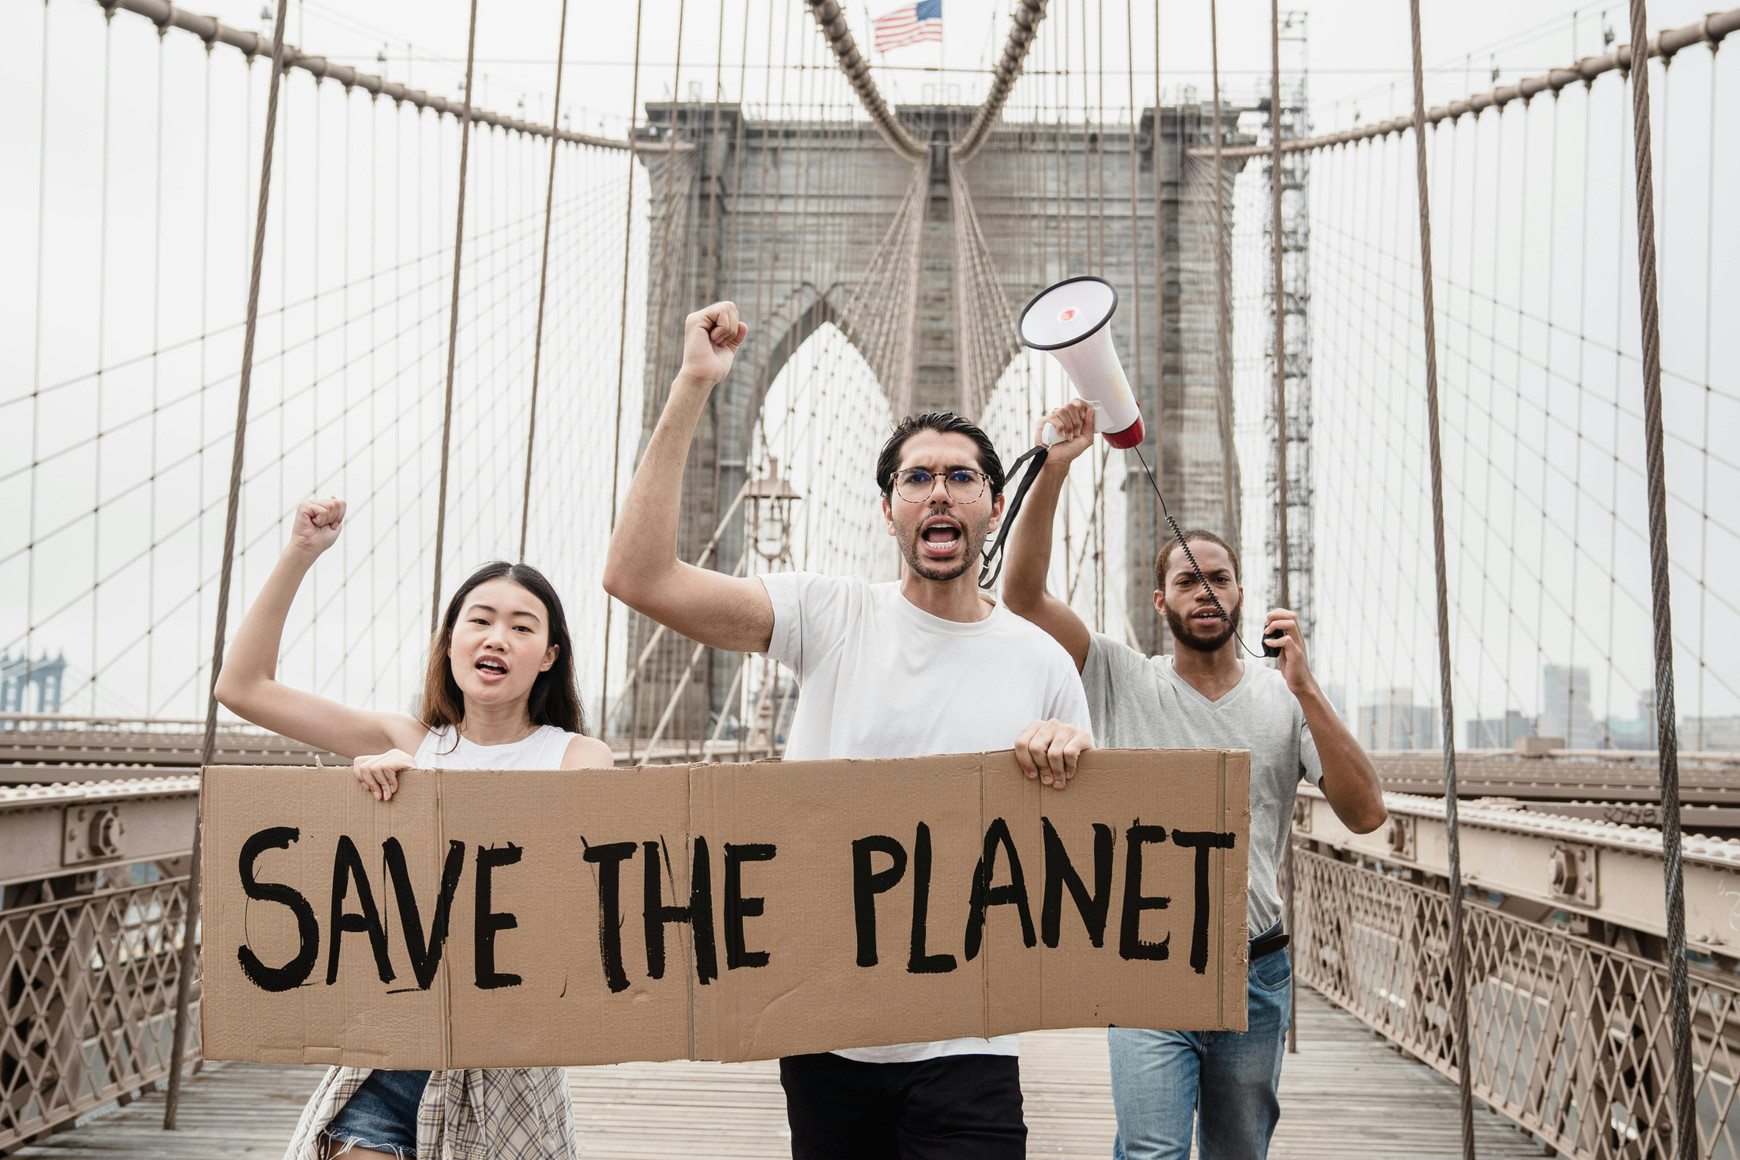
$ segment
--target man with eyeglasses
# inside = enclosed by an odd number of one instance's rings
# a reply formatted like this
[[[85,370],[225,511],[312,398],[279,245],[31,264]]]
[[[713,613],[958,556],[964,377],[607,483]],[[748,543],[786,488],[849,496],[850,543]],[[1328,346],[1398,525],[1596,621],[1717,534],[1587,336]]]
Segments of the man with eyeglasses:
[[[1292,986],[1277,874],[1288,840],[1297,785],[1304,778],[1319,786],[1339,818],[1355,832],[1370,832],[1385,822],[1386,812],[1375,770],[1359,743],[1331,707],[1308,667],[1297,619],[1287,608],[1269,610],[1261,632],[1280,634],[1276,669],[1241,660],[1238,634],[1243,595],[1236,549],[1214,533],[1195,529],[1162,543],[1155,564],[1155,607],[1167,620],[1176,650],[1151,657],[1088,628],[1068,604],[1046,591],[1054,515],[1071,462],[1094,443],[1093,409],[1079,398],[1040,420],[1039,438],[1049,424],[1063,438],[1052,446],[1010,539],[1003,591],[1009,607],[1055,636],[1081,670],[1099,737],[1106,745],[1149,748],[1239,747],[1251,751],[1247,1031],[1211,1033],[1112,1028],[1108,1036],[1117,1130],[1115,1160],[1188,1160],[1196,1133],[1202,1160],[1262,1160],[1279,1117],[1278,1090]]]
[[[1025,774],[1058,791],[1068,786],[1081,752],[1092,747],[1087,704],[1075,666],[1055,640],[978,591],[980,549],[1003,513],[1004,469],[990,440],[972,423],[946,412],[910,416],[897,424],[875,467],[886,528],[905,561],[900,580],[877,585],[855,578],[801,572],[737,578],[682,563],[676,555],[681,479],[690,440],[712,387],[724,378],[747,331],[732,303],[719,303],[689,316],[685,325],[683,365],[630,489],[610,547],[604,580],[606,590],[643,614],[711,647],[766,653],[794,671],[802,688],[785,753],[787,759],[886,758],[1013,749]],[[795,1159],[1019,1160],[1026,1152],[1016,1035],[841,1050],[780,1061]]]

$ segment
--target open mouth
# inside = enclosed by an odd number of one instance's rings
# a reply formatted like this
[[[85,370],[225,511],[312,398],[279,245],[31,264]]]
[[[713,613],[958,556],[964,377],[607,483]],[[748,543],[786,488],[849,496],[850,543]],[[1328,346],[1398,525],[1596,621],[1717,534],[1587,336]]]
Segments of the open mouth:
[[[956,552],[963,540],[962,528],[952,520],[945,517],[936,519],[924,526],[920,533],[920,543],[925,554],[930,557],[943,558],[951,556]]]
[[[484,657],[477,661],[474,668],[486,681],[493,681],[505,678],[508,672],[506,665],[495,657]]]

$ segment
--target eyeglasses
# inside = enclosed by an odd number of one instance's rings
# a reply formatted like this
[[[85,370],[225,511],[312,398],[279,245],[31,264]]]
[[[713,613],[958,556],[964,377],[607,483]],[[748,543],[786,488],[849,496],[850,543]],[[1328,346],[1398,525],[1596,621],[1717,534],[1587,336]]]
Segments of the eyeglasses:
[[[946,494],[952,502],[963,504],[974,502],[983,494],[988,477],[983,473],[972,469],[956,468],[942,474]],[[925,503],[933,493],[938,473],[922,468],[909,468],[897,472],[894,477],[895,491],[903,500],[913,503]]]

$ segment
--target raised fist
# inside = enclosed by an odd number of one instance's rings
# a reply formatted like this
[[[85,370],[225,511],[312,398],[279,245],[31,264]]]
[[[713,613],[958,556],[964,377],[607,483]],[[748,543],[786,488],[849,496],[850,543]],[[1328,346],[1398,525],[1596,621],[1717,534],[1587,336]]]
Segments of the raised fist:
[[[685,322],[683,362],[680,374],[713,385],[723,380],[728,374],[734,362],[735,353],[747,336],[748,326],[740,321],[736,304],[726,301],[711,305],[688,316]]]
[[[316,556],[328,549],[338,538],[346,508],[345,502],[334,496],[323,500],[310,500],[299,503],[294,515],[289,547]]]

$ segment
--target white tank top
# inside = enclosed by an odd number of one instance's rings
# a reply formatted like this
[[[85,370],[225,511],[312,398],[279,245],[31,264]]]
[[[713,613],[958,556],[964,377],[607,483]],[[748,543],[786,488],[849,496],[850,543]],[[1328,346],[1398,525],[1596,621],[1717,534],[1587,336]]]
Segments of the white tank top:
[[[422,769],[559,770],[569,742],[577,735],[552,725],[543,725],[522,740],[498,745],[478,745],[461,736],[456,739],[454,727],[448,726],[428,731],[415,754],[415,766]]]

